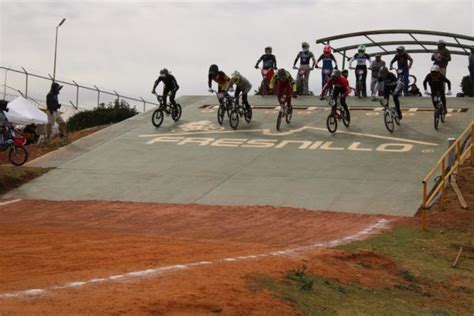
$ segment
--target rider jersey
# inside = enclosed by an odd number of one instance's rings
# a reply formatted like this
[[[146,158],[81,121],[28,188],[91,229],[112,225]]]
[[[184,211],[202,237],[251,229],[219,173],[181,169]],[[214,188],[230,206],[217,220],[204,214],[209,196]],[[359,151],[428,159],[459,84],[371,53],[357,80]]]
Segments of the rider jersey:
[[[451,84],[450,80],[446,78],[443,74],[439,74],[438,78],[434,78],[434,77],[430,72],[425,78],[423,82],[423,86],[426,91],[427,87],[427,83],[429,84],[432,92],[433,93],[437,91],[444,91],[444,84],[445,82],[448,86],[448,90],[451,90]]]
[[[350,59],[349,63],[351,67],[352,65],[352,64],[355,60],[358,67],[365,66],[366,66],[367,61],[370,66],[370,57],[368,54],[364,53],[364,54],[357,53]]]
[[[167,75],[163,77],[160,76],[155,82],[153,89],[154,92],[156,88],[160,82],[163,82],[164,84],[164,90],[167,90],[176,91],[179,89],[179,85],[178,85],[176,80],[174,76],[170,74]]]
[[[326,83],[323,88],[321,95],[324,95],[326,92],[331,86],[340,87],[343,89],[343,96],[345,97],[349,95],[351,91],[348,80],[344,76],[340,76],[335,78],[331,77]]]
[[[278,79],[277,73],[275,73],[272,79],[269,84],[269,88],[272,89],[273,89],[276,83],[279,82],[285,83],[291,86],[293,92],[296,92],[296,84],[290,73],[287,71],[285,71],[285,78],[283,79]]]
[[[318,64],[321,60],[323,61],[322,66],[323,69],[332,69],[333,67],[333,61],[336,66],[337,64],[336,60],[333,54],[325,55],[326,54],[321,54],[317,61]]]
[[[213,80],[214,81],[218,84],[219,88],[226,91],[230,83],[230,79],[223,71],[219,71],[216,75],[212,76],[213,75],[209,74],[208,81],[209,88],[211,88],[211,84]]]
[[[395,55],[390,64],[392,66],[395,61],[397,61],[398,68],[404,68],[408,67],[408,61],[412,61],[412,59],[405,51],[404,53],[398,54]]]
[[[397,76],[391,72],[388,72],[387,76],[383,78],[381,77],[378,78],[378,82],[383,82],[384,86],[387,87],[394,87],[398,84],[398,80],[399,80]]]
[[[299,58],[300,60],[300,65],[309,65],[310,61],[310,60],[315,58],[313,53],[309,51],[300,51],[297,56],[294,63],[295,65],[297,62]]]
[[[263,69],[266,69],[277,68],[276,57],[272,54],[263,54],[257,62],[257,67],[261,60],[262,62],[263,60]]]
[[[370,66],[372,70],[372,78],[378,78],[378,76],[380,69],[385,67],[385,61],[381,60],[377,61],[378,60],[373,60]]]

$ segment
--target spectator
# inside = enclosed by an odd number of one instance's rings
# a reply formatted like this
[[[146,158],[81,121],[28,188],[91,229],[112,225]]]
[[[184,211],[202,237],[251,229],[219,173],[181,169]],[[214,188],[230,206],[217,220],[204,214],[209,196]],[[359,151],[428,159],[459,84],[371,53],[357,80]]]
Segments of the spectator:
[[[390,63],[390,69],[392,69],[395,62],[397,62],[398,68],[398,69],[402,71],[401,75],[402,77],[402,81],[404,85],[403,89],[404,95],[408,95],[409,77],[409,70],[411,69],[413,62],[413,60],[409,54],[405,51],[405,47],[400,45],[397,49],[397,53],[394,57]]]
[[[59,93],[63,86],[59,85],[57,82],[53,82],[51,86],[51,90],[47,95],[47,114],[48,118],[47,131],[47,139],[51,139],[52,132],[52,128],[54,123],[58,123],[59,129],[60,137],[65,137],[65,123],[59,112],[61,105],[58,100]]]
[[[27,140],[26,145],[33,144],[37,143],[39,139],[39,135],[37,129],[37,125],[33,123],[32,124],[26,125],[23,130],[23,132],[25,135]]]
[[[434,65],[438,65],[440,67],[441,73],[445,76],[446,76],[448,63],[451,61],[451,56],[450,52],[446,47],[446,43],[444,40],[440,40],[439,42],[438,40],[438,49],[432,54],[432,58],[431,59],[434,63]]]
[[[370,68],[371,66],[371,86],[370,84],[371,91],[372,101],[376,101],[376,97],[379,93],[377,92],[382,91],[383,91],[383,88],[378,86],[378,80],[379,72],[382,68],[386,67],[385,61],[382,60],[380,54],[376,54],[378,55],[375,55],[375,60],[371,62]]]
[[[6,116],[6,112],[8,112],[8,107],[7,109],[8,102],[4,100],[0,100],[0,145],[2,145],[9,139],[8,134],[8,129],[12,127]]]

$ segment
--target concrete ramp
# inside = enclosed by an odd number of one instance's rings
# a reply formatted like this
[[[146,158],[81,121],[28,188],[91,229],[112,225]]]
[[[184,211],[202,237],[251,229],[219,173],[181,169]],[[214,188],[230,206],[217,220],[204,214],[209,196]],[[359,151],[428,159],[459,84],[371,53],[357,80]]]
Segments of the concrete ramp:
[[[334,136],[326,130],[326,118],[329,112],[328,104],[313,97],[299,98],[295,104],[296,109],[291,123],[280,132],[275,130],[277,101],[272,97],[253,97],[249,100],[255,107],[253,120],[249,125],[242,119],[237,130],[231,129],[226,118],[223,126],[218,126],[216,118],[215,97],[187,96],[178,99],[184,109],[182,119],[176,124],[168,116],[158,130],[151,125],[151,112],[145,113],[80,140],[66,147],[30,163],[33,166],[56,168],[47,174],[10,193],[9,197],[32,199],[63,200],[110,200],[152,202],[253,205],[258,204],[300,207],[316,210],[323,210],[400,215],[414,215],[421,202],[421,180],[446,148],[448,137],[455,137],[474,119],[472,107],[474,102],[468,99],[449,99],[450,112],[446,121],[437,132],[433,127],[433,114],[430,100],[425,98],[403,98],[404,118],[400,126],[391,135],[385,128],[380,109],[368,100],[349,99],[353,121],[349,129],[341,125]]]

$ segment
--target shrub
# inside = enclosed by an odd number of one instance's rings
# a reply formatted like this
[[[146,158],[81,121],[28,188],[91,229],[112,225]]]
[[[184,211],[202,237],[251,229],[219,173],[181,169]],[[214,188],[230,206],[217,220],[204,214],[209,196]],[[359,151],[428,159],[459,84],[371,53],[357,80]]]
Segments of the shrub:
[[[467,76],[463,77],[461,82],[461,86],[464,96],[474,96],[474,90],[473,83],[471,80],[470,76]]]
[[[116,99],[106,105],[102,104],[92,110],[81,111],[71,117],[67,123],[67,130],[70,132],[78,131],[87,128],[98,126],[111,124],[119,122],[134,116],[138,114],[137,110],[133,108],[124,100],[120,100]]]

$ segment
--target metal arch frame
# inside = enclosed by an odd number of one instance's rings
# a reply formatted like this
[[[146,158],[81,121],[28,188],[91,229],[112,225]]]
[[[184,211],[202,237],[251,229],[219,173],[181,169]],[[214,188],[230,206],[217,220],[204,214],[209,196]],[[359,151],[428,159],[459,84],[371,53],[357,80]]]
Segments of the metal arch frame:
[[[357,32],[342,34],[334,36],[317,39],[315,44],[331,44],[332,41],[354,37],[365,37],[369,42],[360,44],[340,47],[333,47],[333,51],[341,55],[343,59],[343,63],[342,67],[344,68],[346,60],[348,60],[347,51],[357,49],[358,45],[362,44],[368,47],[376,47],[380,48],[380,51],[375,53],[368,54],[372,56],[377,54],[384,55],[391,55],[396,53],[396,50],[390,50],[386,47],[400,45],[414,45],[421,46],[421,49],[407,49],[407,53],[433,53],[436,49],[431,49],[426,46],[436,46],[438,42],[430,41],[422,41],[417,39],[414,35],[426,35],[442,37],[455,39],[453,43],[446,43],[446,46],[456,48],[461,48],[461,50],[450,50],[451,54],[458,55],[469,55],[468,49],[470,49],[474,43],[474,37],[466,35],[444,32],[429,31],[425,30],[403,29],[390,29],[386,30],[378,30]],[[377,42],[368,35],[386,35],[389,34],[407,34],[414,40],[410,41],[391,41]],[[471,41],[471,44],[462,44],[459,40]]]

